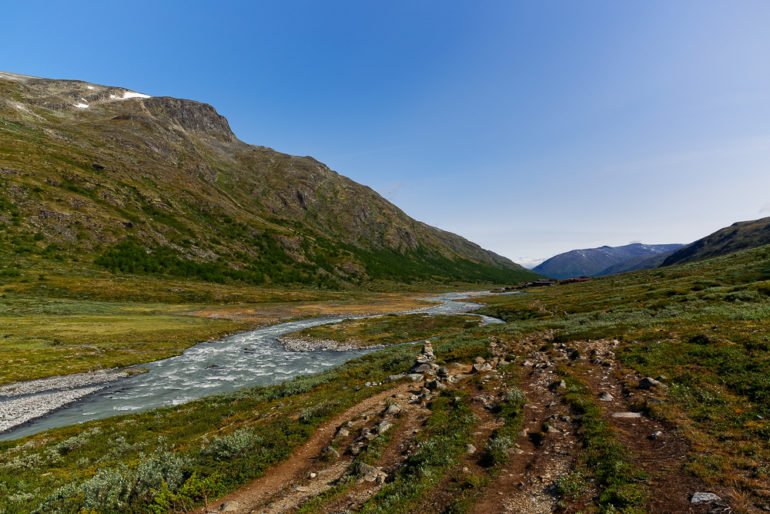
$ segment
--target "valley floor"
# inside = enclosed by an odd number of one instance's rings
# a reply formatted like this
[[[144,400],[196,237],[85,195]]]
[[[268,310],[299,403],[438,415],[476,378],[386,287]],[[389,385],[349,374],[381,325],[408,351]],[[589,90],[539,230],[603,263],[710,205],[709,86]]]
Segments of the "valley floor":
[[[503,319],[507,323],[485,326],[448,324],[429,334],[431,345],[389,345],[323,373],[295,379],[276,386],[245,389],[168,408],[62,428],[0,445],[0,512],[204,512],[426,512],[603,512],[761,513],[770,511],[770,294],[770,247],[701,263],[526,291],[520,295],[478,298],[484,314]],[[382,333],[406,330],[405,340],[429,328],[423,320],[383,318],[324,329],[323,338],[376,341]]]

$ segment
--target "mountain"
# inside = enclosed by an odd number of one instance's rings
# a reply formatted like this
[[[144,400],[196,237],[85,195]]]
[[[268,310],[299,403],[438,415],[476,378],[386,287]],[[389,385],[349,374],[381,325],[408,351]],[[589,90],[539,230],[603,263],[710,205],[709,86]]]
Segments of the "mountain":
[[[414,220],[371,189],[346,178],[311,157],[293,156],[242,142],[232,133],[228,121],[209,105],[195,101],[145,95],[130,90],[78,81],[42,79],[0,72],[0,252],[15,259],[33,257],[66,262],[79,267],[93,265],[116,272],[165,274],[217,281],[239,280],[254,283],[304,283],[332,287],[367,283],[373,280],[510,282],[532,277],[532,272],[461,237]]]
[[[557,255],[545,261],[532,270],[538,273],[553,278],[562,279],[583,276],[598,276],[657,267],[667,255],[683,246],[679,244],[646,245],[639,243],[635,243],[619,247],[604,246],[599,248],[575,250]]]
[[[662,265],[666,266],[711,258],[747,249],[770,244],[770,217],[757,220],[738,222],[692,243],[674,253],[665,259]]]

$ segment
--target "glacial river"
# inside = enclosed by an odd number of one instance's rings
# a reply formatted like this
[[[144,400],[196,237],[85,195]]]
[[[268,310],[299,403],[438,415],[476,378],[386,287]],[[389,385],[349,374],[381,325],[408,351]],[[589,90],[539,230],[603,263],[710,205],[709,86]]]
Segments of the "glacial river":
[[[109,387],[70,405],[0,435],[0,440],[15,439],[50,429],[123,414],[127,414],[161,407],[179,405],[202,397],[234,391],[245,387],[276,384],[298,376],[321,372],[373,350],[296,352],[286,350],[278,339],[287,334],[310,327],[340,322],[351,317],[320,317],[309,319],[282,323],[234,335],[219,341],[197,344],[178,356],[138,366],[147,372],[122,379]],[[466,300],[486,293],[450,293],[429,299],[438,303],[434,306],[416,311],[432,314],[462,314],[478,309],[479,305]],[[501,322],[495,319],[482,316],[484,323]]]

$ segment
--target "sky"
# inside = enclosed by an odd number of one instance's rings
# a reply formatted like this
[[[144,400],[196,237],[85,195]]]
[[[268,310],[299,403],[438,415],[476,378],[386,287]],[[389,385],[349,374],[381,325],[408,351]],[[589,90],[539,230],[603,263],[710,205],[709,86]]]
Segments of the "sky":
[[[227,118],[241,140],[297,155],[312,155],[339,172],[374,189],[416,219],[459,234],[520,263],[530,264],[569,249],[631,243],[688,243],[735,221],[770,216],[770,4],[764,0],[547,0],[441,0],[109,1],[3,0],[0,70],[53,78],[68,78],[129,88],[150,95],[188,98],[210,103]]]

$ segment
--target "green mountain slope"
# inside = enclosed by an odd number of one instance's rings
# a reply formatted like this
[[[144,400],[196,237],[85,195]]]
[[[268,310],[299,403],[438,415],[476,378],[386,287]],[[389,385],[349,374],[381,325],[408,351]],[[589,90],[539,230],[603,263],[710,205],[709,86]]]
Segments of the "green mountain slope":
[[[0,72],[0,239],[6,256],[36,255],[86,265],[94,264],[116,272],[166,274],[215,281],[239,280],[251,283],[305,283],[334,287],[380,280],[403,282],[418,281],[508,282],[527,278],[532,274],[512,262],[458,236],[415,221],[371,189],[347,179],[311,157],[297,157],[239,141],[226,120],[207,104],[165,97],[152,98],[124,89],[74,81],[39,79]]]
[[[743,250],[770,244],[770,217],[752,221],[738,222],[692,243],[669,256],[661,265],[665,266],[701,260],[728,254]]]

